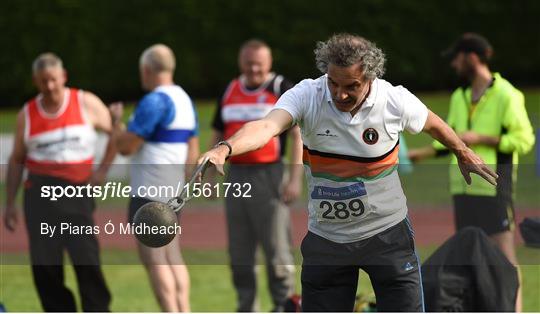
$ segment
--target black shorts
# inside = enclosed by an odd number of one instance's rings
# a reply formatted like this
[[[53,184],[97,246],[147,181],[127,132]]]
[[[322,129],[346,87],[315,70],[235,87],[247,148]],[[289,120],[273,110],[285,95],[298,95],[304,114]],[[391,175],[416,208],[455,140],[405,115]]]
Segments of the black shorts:
[[[396,225],[370,238],[355,242],[342,244],[333,242],[310,232],[305,237],[301,246],[303,261],[301,278],[302,284],[302,310],[309,312],[353,312],[360,268],[369,275],[376,297],[377,311],[390,311],[423,312],[424,307],[419,260],[415,252],[413,232],[408,220],[406,219]]]
[[[488,235],[492,235],[498,233],[513,230],[515,226],[515,212],[511,200],[498,196],[453,195],[456,230],[460,230],[468,226],[472,226],[480,228]]]

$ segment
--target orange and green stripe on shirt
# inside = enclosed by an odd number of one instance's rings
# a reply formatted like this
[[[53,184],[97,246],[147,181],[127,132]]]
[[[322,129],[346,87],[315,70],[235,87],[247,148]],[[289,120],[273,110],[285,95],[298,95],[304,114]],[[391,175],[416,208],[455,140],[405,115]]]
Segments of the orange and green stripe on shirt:
[[[349,181],[354,182],[375,180],[386,176],[396,170],[398,165],[398,157],[399,145],[397,144],[389,152],[378,157],[360,157],[343,155],[312,150],[305,146],[303,152],[303,163],[310,167],[311,173],[313,177],[319,177],[329,179],[335,181]]]

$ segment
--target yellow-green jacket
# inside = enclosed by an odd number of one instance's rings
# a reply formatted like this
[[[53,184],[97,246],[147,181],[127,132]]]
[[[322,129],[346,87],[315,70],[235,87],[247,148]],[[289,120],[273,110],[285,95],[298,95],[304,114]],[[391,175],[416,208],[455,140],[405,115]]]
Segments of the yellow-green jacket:
[[[500,142],[497,148],[485,145],[475,145],[470,148],[499,174],[498,187],[493,186],[478,176],[473,176],[473,181],[470,186],[466,184],[457,166],[457,159],[453,154],[450,169],[450,189],[452,194],[464,194],[471,195],[494,196],[501,192],[511,197],[512,187],[515,182],[519,154],[524,154],[530,151],[535,141],[533,130],[526,111],[523,93],[514,87],[498,73],[493,73],[494,83],[489,87],[476,105],[476,109],[472,110],[471,97],[471,88],[458,88],[451,96],[450,105],[447,122],[454,130],[458,134],[469,131],[484,135],[500,137]],[[440,156],[447,150],[440,142],[434,142],[434,146]]]

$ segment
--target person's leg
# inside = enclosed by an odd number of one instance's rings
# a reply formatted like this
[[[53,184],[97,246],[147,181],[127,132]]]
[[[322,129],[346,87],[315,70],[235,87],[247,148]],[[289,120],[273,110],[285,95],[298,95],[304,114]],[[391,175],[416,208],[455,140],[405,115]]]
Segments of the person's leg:
[[[236,199],[228,198],[226,201],[226,212],[228,231],[228,250],[230,259],[233,282],[237,293],[238,303],[238,312],[250,312],[257,311],[256,296],[256,280],[255,257],[257,242],[256,234],[246,211],[242,203],[243,199]]]
[[[514,199],[513,195],[515,191],[515,166],[512,161],[512,154],[503,154],[497,153],[497,174],[499,175],[497,187],[497,193],[496,197],[491,199],[492,203],[485,207],[490,212],[488,216],[488,224],[486,231],[490,238],[499,248],[507,258],[516,268],[519,286],[517,290],[515,312],[522,312],[522,282],[521,273],[515,247],[514,238],[514,232],[516,227]]]
[[[64,284],[63,247],[62,240],[58,232],[60,218],[55,207],[51,202],[41,198],[39,195],[39,189],[40,185],[33,181],[32,187],[26,189],[24,193],[24,207],[26,226],[29,237],[30,255],[33,280],[41,302],[44,311],[49,312],[77,312],[75,300],[73,294]],[[56,226],[57,230],[53,236],[45,235],[41,234],[40,228],[42,223],[46,223],[51,226]]]
[[[257,233],[257,237],[261,244],[264,252],[268,278],[268,284],[274,306],[273,311],[281,311],[288,297],[294,293],[295,272],[294,259],[292,255],[291,248],[290,214],[288,209],[279,198],[279,189],[283,172],[283,168],[281,164],[274,165],[268,165],[262,174],[261,181],[266,180],[265,182],[260,182],[261,187],[253,188],[254,192],[250,201],[250,217]]]
[[[376,306],[378,312],[423,312],[424,310],[421,298],[421,284],[420,269],[414,264],[414,270],[407,273],[403,272],[396,272],[396,268],[392,266],[384,266],[384,265],[365,268],[369,275],[376,297]]]
[[[30,253],[33,279],[44,311],[49,312],[77,312],[75,300],[71,291],[65,286],[64,279],[63,246],[60,239],[52,238],[46,236],[33,234],[30,238]],[[37,228],[30,225],[29,230]]]
[[[376,307],[378,312],[424,312],[424,306],[422,285],[419,261],[414,248],[414,241],[411,228],[406,219],[404,221],[379,234],[374,236],[365,248],[365,252],[370,252],[365,264],[362,267],[369,275],[376,297]]]
[[[489,235],[490,239],[495,243],[507,258],[516,268],[518,275],[519,287],[517,292],[515,312],[522,312],[522,282],[521,273],[515,247],[514,235],[515,225],[515,212],[513,206],[508,202],[503,202],[508,205],[498,208],[496,218],[500,223],[497,225],[502,225],[502,228],[490,230]]]
[[[86,312],[108,312],[111,300],[111,296],[104,278],[101,268],[99,244],[94,234],[69,234],[65,236],[65,246],[72,261],[76,275],[81,299],[82,310]],[[79,199],[76,198],[63,200],[60,204],[64,213],[64,219],[75,226],[86,226],[93,229],[94,223],[92,215],[94,210],[94,201],[89,198]]]
[[[294,293],[295,275],[295,270],[294,259],[291,252],[291,247],[289,235],[290,230],[289,226],[290,222],[288,209],[281,204],[281,208],[276,208],[273,210],[278,211],[273,218],[273,221],[269,220],[266,226],[260,229],[265,236],[260,237],[265,256],[269,288],[273,302],[275,311],[281,310],[288,297]],[[264,229],[271,229],[265,231]]]
[[[354,307],[359,271],[358,266],[330,265],[303,265],[301,274],[302,290],[302,311],[307,312],[352,312]]]
[[[138,242],[137,246],[140,258],[148,274],[152,289],[162,311],[167,312],[179,312],[176,290],[177,290],[176,281],[171,269],[171,265],[168,264],[167,260],[165,247],[155,248],[150,248]]]
[[[301,272],[302,294],[302,311],[307,312],[352,312],[354,308],[355,299],[358,281],[359,269],[356,265],[347,265],[340,259],[335,259],[331,257],[335,252],[337,257],[338,255],[350,253],[346,248],[340,249],[340,245],[332,242],[308,232],[303,241],[301,246],[302,254],[304,258]]]
[[[81,299],[82,310],[85,312],[108,312],[111,299],[111,296],[106,284],[103,274],[99,265],[80,265],[74,264],[74,268],[79,288]]]
[[[170,267],[171,276],[174,278],[175,284],[175,292],[174,292],[179,312],[191,312],[190,301],[190,280],[188,270],[185,264],[180,251],[179,239],[177,238],[165,247],[167,262]]]
[[[180,312],[191,312],[190,301],[190,279],[188,269],[185,264],[180,264],[178,265],[171,265],[171,269],[174,276],[176,280],[176,284],[177,294],[176,292],[178,307]]]
[[[179,299],[185,300],[185,295],[179,296],[179,290],[178,286],[179,278],[173,270],[175,263],[183,263],[173,253],[169,254],[169,246],[171,252],[178,249],[178,237],[166,246],[158,248],[150,248],[137,241],[137,247],[140,259],[148,274],[151,286],[157,301],[162,311],[167,312],[180,312],[186,305],[189,309],[189,296],[187,302],[181,305]],[[136,212],[143,205],[152,201],[147,199],[135,197],[130,199],[128,210],[128,221],[131,223]],[[186,289],[182,292],[189,294],[189,290]]]
[[[72,293],[64,284],[64,270],[63,265],[33,265],[32,270],[33,278],[44,312],[75,312],[77,311],[75,299]]]

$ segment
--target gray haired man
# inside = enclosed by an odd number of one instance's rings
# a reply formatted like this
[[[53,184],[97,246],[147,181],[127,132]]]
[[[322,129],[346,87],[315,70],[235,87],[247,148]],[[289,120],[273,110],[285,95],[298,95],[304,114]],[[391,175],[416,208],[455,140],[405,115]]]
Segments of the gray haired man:
[[[385,57],[381,50],[364,38],[348,34],[339,34],[317,45],[315,52],[317,66],[324,74],[320,78],[304,80],[284,94],[270,113],[263,119],[246,124],[225,143],[204,154],[200,159],[208,157],[221,173],[226,157],[258,149],[273,137],[296,123],[301,127],[304,146],[304,163],[308,183],[309,203],[308,233],[302,243],[303,266],[302,271],[302,306],[304,311],[353,311],[360,267],[369,274],[375,292],[378,311],[424,311],[419,263],[415,252],[413,234],[407,215],[406,201],[397,172],[400,133],[405,130],[415,134],[424,131],[447,146],[457,155],[460,169],[467,182],[471,182],[470,173],[476,173],[495,185],[496,175],[459,138],[440,118],[426,108],[419,99],[402,86],[394,86],[380,78],[384,72]]]

